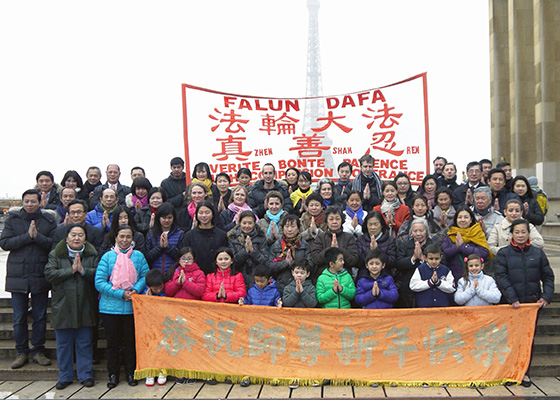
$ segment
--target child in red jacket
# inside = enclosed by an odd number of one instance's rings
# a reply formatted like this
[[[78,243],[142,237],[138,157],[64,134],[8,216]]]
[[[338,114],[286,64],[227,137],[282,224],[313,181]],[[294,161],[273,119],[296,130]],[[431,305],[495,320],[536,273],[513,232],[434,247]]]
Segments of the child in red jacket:
[[[245,282],[241,273],[237,273],[233,268],[234,255],[231,249],[226,247],[221,247],[216,251],[215,260],[216,271],[207,275],[206,280],[206,290],[202,297],[204,301],[222,302],[233,303],[237,303],[240,297],[246,297],[246,291]]]
[[[194,250],[189,247],[183,247],[178,254],[178,261],[170,268],[166,271],[164,289],[166,296],[176,298],[196,300],[201,300],[206,288],[206,277],[195,261]]]

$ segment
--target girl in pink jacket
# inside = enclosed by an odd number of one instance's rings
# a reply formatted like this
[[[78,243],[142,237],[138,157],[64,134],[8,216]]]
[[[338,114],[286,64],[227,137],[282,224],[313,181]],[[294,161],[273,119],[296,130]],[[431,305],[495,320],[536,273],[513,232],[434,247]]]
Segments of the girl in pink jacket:
[[[166,296],[176,298],[196,300],[201,300],[206,288],[206,278],[204,274],[195,262],[194,251],[191,247],[184,247],[179,251],[178,260],[171,268],[166,271],[164,289]]]

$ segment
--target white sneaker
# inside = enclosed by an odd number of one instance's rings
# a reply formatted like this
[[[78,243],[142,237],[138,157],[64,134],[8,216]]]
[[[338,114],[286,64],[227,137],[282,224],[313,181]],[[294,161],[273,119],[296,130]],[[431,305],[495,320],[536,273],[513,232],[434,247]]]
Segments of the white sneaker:
[[[147,377],[145,383],[146,386],[154,386],[155,382],[155,378],[153,377]]]
[[[157,380],[158,385],[165,385],[167,381],[167,376],[164,375],[160,373]]]

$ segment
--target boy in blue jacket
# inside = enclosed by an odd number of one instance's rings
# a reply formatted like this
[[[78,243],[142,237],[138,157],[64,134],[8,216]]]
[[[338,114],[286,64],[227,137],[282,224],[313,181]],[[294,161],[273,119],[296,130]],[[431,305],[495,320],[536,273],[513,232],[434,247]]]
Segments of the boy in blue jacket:
[[[254,279],[255,283],[252,287],[248,289],[246,298],[239,298],[239,305],[250,305],[271,306],[282,307],[281,295],[276,286],[275,280],[271,278],[271,273],[263,264],[257,267],[254,273]]]
[[[452,305],[452,295],[455,290],[453,274],[449,268],[441,264],[442,255],[441,248],[436,244],[429,244],[424,251],[424,263],[418,266],[411,279],[410,284],[410,289],[416,293],[416,302],[418,307],[447,307]]]

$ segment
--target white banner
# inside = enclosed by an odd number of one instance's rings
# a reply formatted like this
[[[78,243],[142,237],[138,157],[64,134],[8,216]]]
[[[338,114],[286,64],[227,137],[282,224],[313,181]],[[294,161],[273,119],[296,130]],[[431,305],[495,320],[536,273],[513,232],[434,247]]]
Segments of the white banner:
[[[310,98],[271,98],[231,94],[182,84],[183,99],[185,152],[188,172],[198,162],[208,162],[213,175],[222,172],[229,173],[233,183],[237,182],[235,175],[239,168],[246,167],[253,171],[253,180],[261,177],[261,169],[265,163],[272,163],[277,169],[277,178],[282,178],[286,168],[293,167],[311,172],[314,182],[324,177],[337,179],[337,165],[346,160],[354,166],[353,175],[359,174],[359,158],[368,152],[375,158],[374,169],[382,180],[392,179],[399,172],[407,172],[413,184],[419,185],[429,169],[429,140],[426,72],[400,82],[383,87],[348,94]]]

